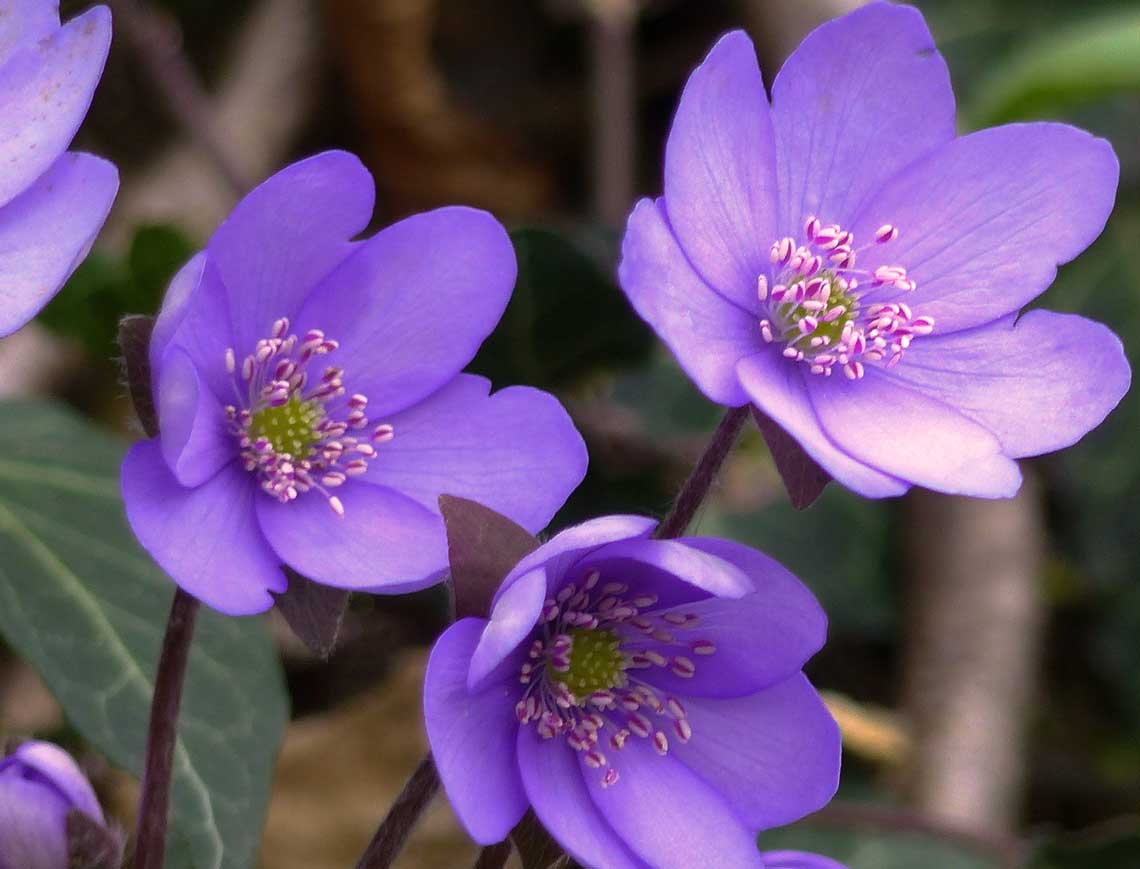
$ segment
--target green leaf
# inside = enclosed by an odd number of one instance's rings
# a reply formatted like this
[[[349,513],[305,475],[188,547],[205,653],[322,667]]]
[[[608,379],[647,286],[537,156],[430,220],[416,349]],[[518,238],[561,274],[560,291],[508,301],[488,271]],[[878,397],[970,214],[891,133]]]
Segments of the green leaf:
[[[972,128],[979,128],[1023,118],[1049,115],[1073,104],[1117,92],[1140,89],[1140,12],[1134,8],[1087,19],[1076,20],[1026,45],[1004,63],[997,66],[977,88],[975,98],[963,113]]]
[[[543,228],[521,228],[511,233],[519,264],[517,283],[504,316],[473,362],[472,369],[489,377],[497,387],[519,382],[550,390],[575,384],[597,371],[630,365],[646,359],[653,345],[653,335],[634,312],[617,285],[609,261],[613,254],[595,254],[585,240],[580,243]]]
[[[1134,869],[1140,865],[1140,818],[1132,817],[1105,824],[1101,829],[1065,837],[1041,846],[1030,863],[1032,869],[1121,869]]]
[[[166,287],[175,273],[194,253],[194,245],[177,227],[156,224],[141,226],[135,233],[127,256],[122,259],[99,252],[92,253],[78,268],[61,291],[41,313],[39,320],[54,331],[80,341],[95,359],[105,359],[113,354],[118,322],[127,313],[150,313],[157,310]]]
[[[914,869],[918,867],[936,867],[940,869],[1004,869],[1004,864],[995,857],[960,841],[917,832],[903,831],[861,830],[816,826],[809,822],[762,833],[759,845],[763,851],[799,850],[831,857],[851,869]]]
[[[153,673],[174,587],[137,546],[124,520],[119,491],[119,468],[124,444],[59,406],[35,401],[0,403],[0,634],[40,673],[76,729],[114,763],[138,775],[142,768]],[[275,757],[288,713],[281,669],[263,619],[230,619],[204,610],[199,619],[186,682],[175,765],[168,869],[248,869],[255,861]]]

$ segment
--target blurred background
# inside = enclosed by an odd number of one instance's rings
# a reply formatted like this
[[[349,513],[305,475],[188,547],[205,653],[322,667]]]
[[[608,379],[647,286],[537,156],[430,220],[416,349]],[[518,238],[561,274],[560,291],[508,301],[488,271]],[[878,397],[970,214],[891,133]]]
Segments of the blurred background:
[[[95,439],[89,461],[112,486],[124,440],[137,436],[119,375],[114,338],[122,314],[154,312],[170,274],[202,243],[242,191],[292,159],[332,146],[359,152],[377,180],[376,228],[433,205],[465,203],[489,208],[509,226],[520,258],[520,279],[507,314],[472,366],[501,386],[522,382],[552,390],[564,400],[591,446],[591,472],[551,529],[603,512],[663,513],[718,418],[628,306],[613,281],[621,228],[635,197],[659,191],[664,141],[680,87],[720,33],[743,25],[755,39],[767,82],[809,28],[860,4],[847,0],[154,0],[115,4],[117,40],[79,146],[115,160],[124,175],[120,197],[102,239],[66,289],[33,325],[0,344],[1,413],[3,448],[41,436],[57,457]],[[820,597],[831,618],[830,643],[808,670],[844,727],[847,754],[839,803],[813,820],[763,837],[763,844],[818,849],[861,869],[928,867],[1140,867],[1140,393],[1134,391],[1108,421],[1073,449],[1026,463],[1025,490],[1013,501],[993,503],[916,493],[890,502],[866,502],[832,485],[808,512],[792,512],[758,433],[749,430],[696,527],[761,547],[790,565]],[[271,869],[351,866],[423,750],[419,695],[425,650],[444,625],[444,596],[431,591],[399,599],[353,597],[337,650],[326,664],[309,653],[277,616],[248,692],[230,701],[203,681],[190,703],[195,755],[207,779],[236,773],[210,768],[209,757],[239,744],[220,731],[206,739],[211,713],[273,706],[276,723],[242,737],[262,741],[266,776],[277,731],[284,727],[259,865]],[[1113,141],[1123,169],[1117,208],[1103,236],[1038,303],[1099,318],[1121,335],[1135,367],[1140,344],[1140,9],[1133,0],[918,0],[953,74],[962,130],[1040,117],[1068,120]],[[53,737],[79,753],[120,822],[130,827],[134,790],[125,766],[145,724],[145,699],[101,698],[105,721],[70,695],[32,635],[8,628],[0,650],[0,735]],[[144,662],[157,643],[157,626],[131,634],[130,613],[164,614],[171,590],[160,577],[145,587],[128,579],[125,559],[71,542],[68,564],[107,604],[108,618]],[[475,855],[440,798],[403,858],[407,867],[469,866]],[[236,866],[251,865],[266,794],[256,784],[230,810],[249,828]],[[80,498],[40,492],[44,515],[71,516]],[[28,507],[0,470],[0,517]],[[225,645],[228,627],[206,625],[202,642]],[[106,545],[131,547],[115,519]],[[192,829],[181,843],[191,854],[204,845]],[[0,574],[0,607],[17,605]],[[219,655],[214,663],[240,671],[243,661]],[[88,4],[63,0],[65,18]]]

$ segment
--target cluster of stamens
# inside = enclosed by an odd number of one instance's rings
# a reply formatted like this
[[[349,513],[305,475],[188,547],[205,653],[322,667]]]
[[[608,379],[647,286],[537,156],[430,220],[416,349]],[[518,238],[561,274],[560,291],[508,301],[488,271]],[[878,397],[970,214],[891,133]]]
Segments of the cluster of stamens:
[[[608,787],[618,782],[619,774],[607,759],[607,752],[620,752],[630,738],[647,739],[658,754],[667,755],[671,738],[686,744],[693,736],[684,705],[676,697],[664,695],[638,676],[638,672],[660,667],[681,678],[692,678],[696,672],[696,658],[717,652],[713,642],[693,635],[700,616],[675,609],[653,612],[659,598],[652,593],[631,593],[627,584],[619,582],[601,583],[599,571],[591,571],[580,584],[566,584],[554,598],[546,599],[540,621],[542,636],[533,641],[518,680],[526,688],[516,707],[517,718],[524,726],[533,723],[543,739],[564,738],[590,768],[601,770],[601,786]]]
[[[244,469],[257,474],[263,491],[285,504],[311,489],[322,493],[338,516],[345,512],[341,500],[329,491],[344,484],[348,478],[366,473],[369,461],[377,455],[375,445],[391,440],[395,432],[390,424],[372,426],[366,414],[368,398],[360,393],[345,397],[344,370],[328,365],[316,376],[314,360],[335,351],[339,344],[315,329],[300,337],[290,333],[290,322],[284,318],[274,321],[269,337],[258,340],[253,352],[238,363],[232,347],[225,351],[226,370],[232,376],[237,403],[224,407],[230,430],[239,442]]]
[[[860,299],[867,290],[890,288],[910,293],[917,287],[902,266],[882,265],[869,272],[855,269],[856,257],[871,246],[891,243],[898,235],[897,227],[887,224],[877,230],[873,244],[857,250],[853,234],[836,224],[823,225],[814,215],[804,222],[804,245],[789,236],[774,242],[769,255],[776,275],[771,284],[766,274],[758,277],[758,296],[769,313],[759,324],[764,342],[783,342],[783,357],[808,364],[810,373],[829,377],[838,365],[848,379],[857,380],[865,375],[864,361],[882,363],[889,367],[897,364],[914,337],[930,334],[935,326],[932,316],[915,316],[907,304],[896,302],[861,305]]]

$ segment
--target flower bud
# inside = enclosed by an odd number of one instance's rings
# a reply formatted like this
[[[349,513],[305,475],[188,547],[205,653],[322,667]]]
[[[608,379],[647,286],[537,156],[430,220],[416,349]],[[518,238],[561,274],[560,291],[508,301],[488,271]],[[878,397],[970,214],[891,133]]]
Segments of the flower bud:
[[[24,869],[67,869],[71,865],[67,817],[75,810],[105,830],[105,820],[91,785],[70,756],[52,744],[34,741],[23,744],[14,753],[0,761],[0,866]]]

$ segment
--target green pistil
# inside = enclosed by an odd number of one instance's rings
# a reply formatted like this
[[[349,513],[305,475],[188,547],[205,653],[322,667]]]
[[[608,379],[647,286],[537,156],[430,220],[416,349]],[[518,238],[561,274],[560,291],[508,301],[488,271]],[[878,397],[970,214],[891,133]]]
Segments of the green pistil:
[[[778,304],[777,310],[782,321],[787,327],[783,335],[783,339],[794,344],[799,338],[805,345],[814,337],[825,337],[829,339],[827,346],[834,346],[838,344],[843,332],[844,326],[855,318],[859,310],[859,301],[849,292],[841,291],[835,281],[836,275],[829,271],[825,271],[816,275],[830,283],[831,291],[826,308],[817,312],[810,312],[801,307],[801,303],[796,301],[787,301]],[[805,336],[800,333],[798,326],[803,317],[810,314],[820,321],[815,330]],[[845,313],[830,322],[822,322],[827,310],[841,305],[846,309]],[[787,282],[789,286],[807,278],[797,276]]]
[[[612,689],[621,681],[623,655],[620,650],[620,641],[614,632],[606,630],[592,630],[581,628],[572,628],[567,632],[573,642],[571,650],[569,671],[563,672],[551,671],[553,679],[563,683],[579,699],[596,691]]]
[[[309,457],[321,438],[313,429],[322,417],[321,405],[316,400],[301,400],[297,394],[293,394],[285,404],[277,407],[265,407],[253,413],[250,428],[250,436],[254,440],[265,436],[276,454],[284,453],[299,461]]]

